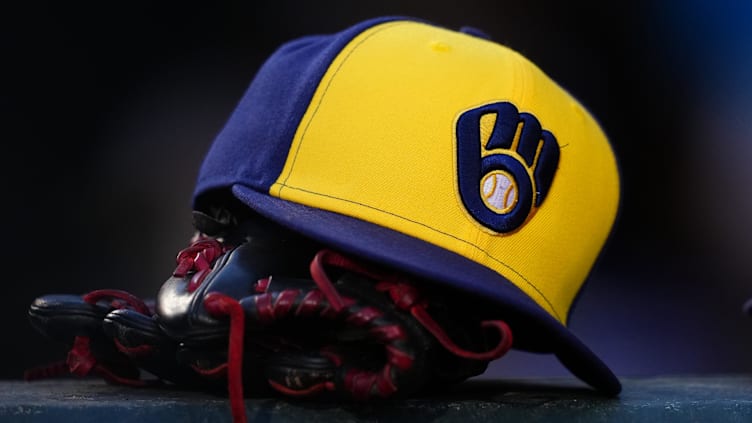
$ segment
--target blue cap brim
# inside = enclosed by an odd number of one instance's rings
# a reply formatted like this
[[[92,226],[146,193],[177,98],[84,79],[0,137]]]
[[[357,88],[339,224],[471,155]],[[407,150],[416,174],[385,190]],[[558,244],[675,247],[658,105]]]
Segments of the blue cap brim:
[[[501,275],[462,256],[420,240],[383,227],[350,217],[275,198],[242,185],[234,185],[231,190],[238,199],[264,217],[329,246],[412,274],[421,278],[472,293],[498,306],[499,313],[513,329],[515,348],[532,351],[554,353],[564,366],[576,376],[604,394],[615,395],[621,391],[621,384],[608,367],[567,328],[551,316],[528,296]]]

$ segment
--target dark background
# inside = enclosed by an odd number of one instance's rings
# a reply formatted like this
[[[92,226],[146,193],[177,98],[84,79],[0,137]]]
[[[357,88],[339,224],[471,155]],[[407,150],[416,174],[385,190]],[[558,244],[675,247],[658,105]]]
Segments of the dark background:
[[[625,2],[499,1],[413,1],[347,2],[237,1],[198,6],[183,2],[135,2],[10,2],[0,8],[0,45],[2,49],[2,217],[4,238],[0,312],[2,335],[0,378],[20,378],[24,369],[64,357],[65,351],[45,341],[27,324],[26,311],[33,298],[48,293],[81,293],[100,288],[122,288],[141,296],[152,296],[174,267],[174,256],[190,237],[190,196],[201,159],[263,60],[281,43],[302,35],[335,32],[366,18],[396,14],[420,17],[446,27],[476,26],[531,59],[589,108],[609,134],[622,171],[622,210],[611,240],[572,316],[571,327],[620,377],[752,371],[752,319],[742,313],[742,305],[752,294],[750,258],[752,229],[749,161],[752,157],[752,76],[752,8],[724,1]],[[486,377],[569,375],[553,357],[516,353],[493,363]]]

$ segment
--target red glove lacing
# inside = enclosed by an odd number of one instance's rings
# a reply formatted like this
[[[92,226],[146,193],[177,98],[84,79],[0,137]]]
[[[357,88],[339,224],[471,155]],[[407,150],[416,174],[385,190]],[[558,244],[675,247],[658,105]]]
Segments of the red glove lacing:
[[[317,308],[325,299],[331,307],[320,314],[332,313],[336,315],[353,303],[352,299],[341,296],[326,273],[325,266],[332,266],[359,273],[379,281],[376,286],[377,290],[387,293],[399,309],[407,311],[431,333],[443,347],[457,356],[479,360],[494,360],[505,354],[512,346],[512,332],[504,321],[490,320],[481,322],[481,327],[497,329],[500,341],[493,349],[483,352],[468,351],[456,345],[443,329],[427,312],[428,303],[420,298],[418,291],[399,276],[370,268],[330,250],[321,250],[312,261],[309,269],[313,279],[319,289],[310,291],[297,308],[293,309],[293,302],[300,292],[296,290],[286,290],[279,293],[273,304],[269,295],[257,295],[257,309],[262,320],[273,320],[293,312],[297,315],[303,315]],[[214,291],[206,296],[204,305],[209,313],[215,316],[230,316],[230,327],[227,364],[217,368],[227,368],[228,388],[233,418],[235,422],[247,422],[242,381],[242,369],[245,316],[239,300]],[[398,390],[392,380],[391,366],[407,369],[412,366],[412,358],[395,349],[387,348],[387,365],[379,372],[350,369],[344,377],[345,386],[356,398],[365,399],[374,394],[385,397]],[[324,390],[335,390],[333,382],[324,382],[298,391],[269,380],[271,387],[287,395],[304,396]],[[371,307],[365,307],[349,317],[351,323],[361,325],[380,316],[380,311]],[[397,339],[404,336],[399,327],[386,327],[373,334],[385,341]],[[330,358],[338,365],[342,365],[340,357],[330,353]],[[268,279],[259,281],[261,292],[268,283]]]
[[[191,271],[195,271],[190,280],[187,287],[187,292],[194,292],[203,281],[212,269],[212,265],[215,259],[230,249],[230,247],[225,245],[217,240],[209,237],[201,237],[190,245],[189,247],[180,251],[177,256],[176,260],[178,264],[172,275],[176,277],[184,277]]]

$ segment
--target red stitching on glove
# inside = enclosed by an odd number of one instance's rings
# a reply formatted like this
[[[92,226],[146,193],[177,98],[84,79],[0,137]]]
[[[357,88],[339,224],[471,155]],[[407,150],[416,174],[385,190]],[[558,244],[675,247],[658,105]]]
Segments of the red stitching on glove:
[[[271,379],[266,380],[270,385],[273,388],[279,392],[285,394],[289,396],[302,397],[309,396],[327,390],[331,391],[335,390],[335,385],[331,382],[324,382],[317,384],[313,385],[310,387],[298,390],[290,388]]]
[[[397,389],[392,380],[392,368],[391,364],[387,364],[380,373],[355,369],[349,370],[345,376],[344,381],[346,389],[352,393],[353,397],[358,400],[364,400],[377,395],[385,398],[393,394]]]
[[[154,346],[146,344],[132,347],[126,346],[121,343],[116,337],[113,340],[117,349],[127,355],[133,357],[137,357],[147,355],[153,352]]]
[[[388,362],[395,365],[398,368],[402,370],[406,370],[410,369],[413,365],[414,359],[410,356],[404,351],[389,345],[386,346]]]
[[[264,293],[267,291],[272,279],[272,276],[270,276],[266,278],[259,279],[254,287],[255,292],[260,293]]]
[[[272,304],[272,294],[264,293],[253,297],[256,307],[259,321],[266,323],[274,321],[274,312]]]
[[[321,349],[320,354],[329,359],[337,367],[341,367],[343,363],[343,359],[337,352],[333,350],[333,347],[329,346]]]
[[[324,295],[321,291],[317,290],[310,290],[301,301],[295,312],[295,316],[309,316],[315,313],[321,303],[325,299]]]
[[[378,391],[382,397],[387,397],[391,395],[399,389],[394,385],[393,381],[392,372],[392,366],[393,365],[389,364],[384,367],[382,373],[380,377],[376,379],[376,386],[378,389]],[[412,366],[412,362],[411,360],[410,366]]]
[[[192,292],[196,290],[211,271],[212,263],[220,256],[229,250],[231,247],[227,246],[215,239],[206,237],[196,240],[188,247],[180,251],[176,258],[177,266],[172,275],[176,277],[185,277],[192,269],[197,271],[191,278],[187,287],[187,291]]]
[[[406,335],[402,327],[395,325],[389,325],[387,326],[381,326],[375,327],[369,330],[369,334],[375,338],[382,341],[386,342],[396,340],[406,339]]]
[[[162,382],[159,380],[145,380],[121,377],[110,370],[110,369],[99,364],[97,364],[94,369],[94,371],[106,380],[119,384],[124,385],[135,387],[142,387],[156,385],[160,384]]]
[[[292,309],[295,304],[295,300],[300,294],[301,290],[282,290],[278,295],[273,305],[273,313],[275,318],[281,318],[287,315]]]
[[[362,326],[372,321],[373,320],[383,316],[383,313],[379,310],[373,307],[368,306],[362,308],[354,313],[350,315],[345,319],[346,323],[353,324],[358,326]]]
[[[190,366],[193,370],[202,375],[214,378],[218,378],[227,374],[228,367],[228,363],[223,363],[215,367],[208,369],[200,367],[196,364],[190,364]]]
[[[96,360],[89,347],[90,341],[89,337],[81,336],[76,336],[72,347],[67,356],[67,363],[71,373],[82,377],[88,375],[90,371],[96,366]]]

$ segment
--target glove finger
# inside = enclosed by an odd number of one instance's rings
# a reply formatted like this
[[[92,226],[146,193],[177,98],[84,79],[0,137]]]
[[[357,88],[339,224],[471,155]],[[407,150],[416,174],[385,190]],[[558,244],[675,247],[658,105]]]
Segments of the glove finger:
[[[153,318],[131,309],[117,309],[106,315],[102,322],[103,331],[111,338],[116,348],[130,359],[140,368],[165,381],[188,386],[200,386],[205,384],[205,380],[189,366],[178,362],[177,358],[178,342],[168,337],[159,327]]]
[[[97,304],[91,304],[84,301],[81,296],[59,294],[41,296],[34,300],[28,310],[29,319],[33,327],[45,336],[57,342],[70,345],[76,336],[101,337],[101,321],[110,310],[110,308]]]
[[[28,310],[29,320],[33,327],[44,336],[70,349],[66,363],[69,372],[82,376],[98,370],[111,375],[110,379],[135,380],[140,373],[128,357],[121,353],[104,333],[102,327],[102,319],[112,309],[112,305],[106,300],[87,302],[82,296],[61,294],[53,294],[40,297],[33,301]],[[43,368],[26,371],[25,378],[29,379],[50,376]]]

